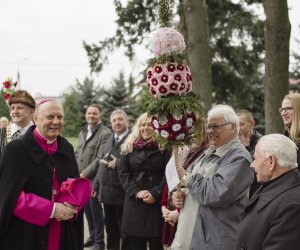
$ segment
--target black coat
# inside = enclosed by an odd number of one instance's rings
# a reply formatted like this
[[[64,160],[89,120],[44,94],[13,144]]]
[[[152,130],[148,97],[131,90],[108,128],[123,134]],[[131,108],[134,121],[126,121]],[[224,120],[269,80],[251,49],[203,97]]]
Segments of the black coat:
[[[272,181],[266,186],[262,186],[262,191],[258,190],[250,200],[245,208],[244,217],[238,228],[238,235],[237,239],[236,250],[298,250],[300,245],[300,173],[296,170],[292,170]]]
[[[120,183],[117,169],[119,164],[117,162],[115,169],[109,168],[105,163],[100,163],[95,180],[94,185],[94,190],[97,191],[99,201],[104,204],[115,205],[124,205],[124,200],[125,192],[123,188]],[[130,131],[128,131],[127,135],[121,139],[118,143],[114,143],[114,135],[113,133],[106,143],[103,150],[104,154],[104,160],[111,161],[110,155],[114,155],[116,158],[120,158],[120,147],[121,145],[127,137]]]
[[[297,153],[297,157],[298,169],[300,172],[300,144],[297,144],[296,142],[296,144],[298,148]],[[290,134],[288,129],[287,128],[284,132],[284,135],[290,138],[291,140]],[[300,137],[300,133],[299,131],[299,135]]]
[[[121,157],[118,163],[118,170],[121,183],[126,192],[124,206],[122,222],[122,232],[127,235],[139,237],[162,237],[163,220],[160,206],[160,202],[165,182],[164,174],[166,165],[170,157],[169,152],[162,152],[157,149],[151,149],[135,150],[135,149],[130,153]],[[136,199],[136,194],[141,190],[149,190],[152,195],[156,200],[154,204],[145,204],[142,200]]]
[[[64,138],[58,136],[58,148],[56,153],[50,156],[43,151],[34,139],[32,132],[35,126],[31,126],[21,139],[17,139],[9,143],[5,148],[0,161],[0,250],[46,250],[48,242],[49,223],[44,227],[37,226],[26,222],[14,216],[13,211],[16,205],[16,202],[22,190],[26,193],[32,193],[45,198],[51,200],[52,196],[52,171],[51,166],[55,166],[60,183],[68,178],[74,178],[79,176],[73,148]],[[80,212],[77,219],[73,222],[67,221],[63,221],[61,225],[61,233],[60,250],[78,250],[83,249],[83,219],[82,212]]]

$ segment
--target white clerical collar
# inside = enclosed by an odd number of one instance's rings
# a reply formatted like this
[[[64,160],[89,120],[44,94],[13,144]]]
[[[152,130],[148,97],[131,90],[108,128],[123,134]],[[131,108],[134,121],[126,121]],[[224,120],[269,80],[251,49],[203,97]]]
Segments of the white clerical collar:
[[[25,133],[29,127],[33,125],[33,123],[31,120],[28,125],[24,127],[23,128],[18,126],[14,123],[11,124],[11,135],[12,135],[17,131],[19,130],[21,133],[21,135],[25,134]]]
[[[51,140],[49,140],[42,135],[39,131],[37,127],[36,126],[36,130],[41,137],[46,140],[47,144],[53,144],[56,140],[57,139]]]

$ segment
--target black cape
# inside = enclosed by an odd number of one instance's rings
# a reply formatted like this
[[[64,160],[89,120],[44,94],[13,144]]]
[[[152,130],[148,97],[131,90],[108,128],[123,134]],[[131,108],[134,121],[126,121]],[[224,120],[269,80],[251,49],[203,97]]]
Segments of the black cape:
[[[47,250],[49,227],[49,223],[44,227],[37,226],[26,222],[14,216],[13,211],[17,200],[22,190],[26,193],[32,193],[51,200],[52,196],[52,166],[55,166],[60,183],[68,178],[74,178],[79,177],[79,174],[75,158],[73,147],[63,137],[58,137],[58,148],[56,153],[50,156],[42,150],[35,140],[32,133],[35,126],[31,126],[21,139],[14,140],[7,145],[4,150],[0,160],[0,250]],[[76,221],[63,221],[61,227],[61,231],[60,250],[76,250],[83,249],[83,215],[81,210]]]

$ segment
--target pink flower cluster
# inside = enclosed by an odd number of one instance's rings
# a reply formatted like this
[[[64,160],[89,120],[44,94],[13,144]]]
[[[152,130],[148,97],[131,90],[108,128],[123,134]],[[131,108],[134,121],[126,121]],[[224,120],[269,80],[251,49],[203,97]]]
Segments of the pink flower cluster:
[[[163,96],[184,95],[192,90],[192,77],[191,72],[187,64],[179,64],[175,63],[156,64],[152,67],[147,70],[147,83],[150,89],[150,93],[155,97],[158,98]]]
[[[187,113],[180,114],[182,115],[176,117],[171,114],[168,114],[165,122],[160,122],[157,116],[155,115],[151,117],[151,123],[154,128],[156,133],[157,133],[164,138],[170,141],[174,141],[177,140],[179,141],[185,139],[196,120],[196,116],[194,112],[187,112]]]
[[[177,53],[181,53],[184,51],[185,47],[184,37],[178,32],[174,29],[169,27],[163,27],[158,29],[153,33],[153,37],[151,43],[151,49],[153,53],[157,56],[165,55],[169,55],[174,53],[179,54]]]
[[[12,82],[12,80],[10,79],[8,79],[3,82],[3,87],[4,97],[5,101],[8,101],[11,96],[14,92],[17,84],[17,82]]]

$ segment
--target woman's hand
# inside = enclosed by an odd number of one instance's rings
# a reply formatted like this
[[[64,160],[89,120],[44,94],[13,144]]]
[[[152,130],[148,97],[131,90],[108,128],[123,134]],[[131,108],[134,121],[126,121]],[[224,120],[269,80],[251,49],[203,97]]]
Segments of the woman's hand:
[[[164,215],[165,222],[166,222],[173,226],[177,223],[179,215],[178,211],[176,209],[172,211],[168,211],[170,212],[165,216]]]
[[[144,200],[142,201],[148,204],[152,204],[155,203],[155,200],[151,193],[147,190],[141,190],[143,191],[139,191],[136,196],[136,198]]]
[[[170,210],[165,207],[167,206],[162,206],[161,211],[162,209],[162,217],[164,218],[169,214]]]
[[[175,206],[175,207],[180,208],[182,208],[184,203],[185,197],[186,196],[184,192],[180,190],[181,191],[176,190],[178,191],[173,192],[172,197],[172,201]]]

